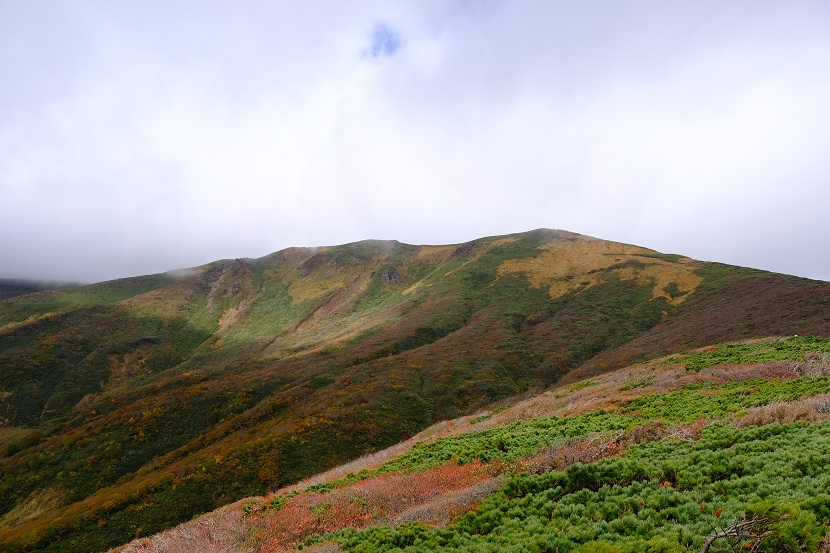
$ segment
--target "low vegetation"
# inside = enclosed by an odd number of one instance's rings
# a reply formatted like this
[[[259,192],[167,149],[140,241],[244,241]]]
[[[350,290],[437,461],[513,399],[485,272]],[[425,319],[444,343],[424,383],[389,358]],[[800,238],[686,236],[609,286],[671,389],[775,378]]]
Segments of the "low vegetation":
[[[586,464],[577,463],[564,470],[535,475],[518,475],[510,478],[501,491],[489,497],[478,509],[460,517],[447,528],[431,530],[419,523],[397,528],[380,527],[361,531],[345,529],[327,536],[350,551],[387,551],[403,549],[410,551],[501,551],[522,548],[533,551],[609,551],[627,552],[701,550],[708,536],[725,522],[756,514],[783,513],[787,515],[776,522],[763,544],[764,551],[814,551],[827,530],[825,525],[830,513],[829,477],[830,471],[830,425],[796,423],[739,429],[715,424],[703,430],[698,441],[663,441],[630,446],[622,456]]]
[[[774,361],[794,361],[792,369],[803,373],[810,372],[818,376],[822,375],[830,376],[830,344],[820,338],[795,336],[787,339],[768,341],[753,341],[741,343],[725,343],[698,353],[673,356],[666,360],[667,364],[679,363],[684,365],[687,370],[696,371],[718,365],[758,363]]]
[[[221,543],[229,551],[283,552],[296,550],[373,552],[378,551],[496,551],[606,552],[825,551],[830,545],[830,381],[825,375],[800,375],[787,363],[733,357],[723,367],[716,364],[690,374],[685,366],[660,361],[595,378],[590,386],[574,385],[564,392],[556,391],[457,422],[446,436],[447,424],[387,457],[366,458],[345,475],[340,472],[257,499],[252,499],[159,536],[131,544],[123,553],[163,553],[184,542],[173,533],[194,535],[210,521],[234,521],[236,532]],[[616,393],[628,399],[616,409],[502,422],[521,414],[529,401],[537,406],[558,399],[560,412],[581,410],[593,403],[588,390],[601,395]],[[743,351],[755,352],[761,344],[800,348],[802,360],[819,358],[829,340],[796,338],[758,342]],[[655,392],[653,383],[632,389],[627,383],[645,371],[655,371],[669,387]],[[731,367],[732,380],[724,380],[722,370]]]
[[[828,347],[820,339],[746,340],[757,336],[830,335],[830,284],[692,260],[560,231],[541,230],[447,246],[420,246],[373,241],[316,249],[291,248],[257,260],[226,260],[189,270],[31,294],[0,302],[0,551],[50,553],[99,552],[161,531],[247,497],[263,497],[271,490],[304,490],[299,482],[355,459],[371,459],[313,483],[319,487],[287,498],[287,491],[254,502],[265,505],[242,523],[240,547],[256,537],[245,524],[273,516],[316,493],[322,498],[343,488],[481,465],[469,487],[427,497],[389,519],[380,507],[366,524],[396,524],[415,519],[433,523],[441,504],[461,514],[513,473],[558,470],[573,463],[612,458],[637,440],[627,438],[640,427],[655,435],[694,435],[700,418],[807,420],[753,410],[826,393]],[[237,525],[202,526],[190,534],[217,542],[235,534]],[[365,457],[398,443],[395,455]],[[742,345],[695,349],[724,341]],[[330,515],[318,504],[320,521]]]

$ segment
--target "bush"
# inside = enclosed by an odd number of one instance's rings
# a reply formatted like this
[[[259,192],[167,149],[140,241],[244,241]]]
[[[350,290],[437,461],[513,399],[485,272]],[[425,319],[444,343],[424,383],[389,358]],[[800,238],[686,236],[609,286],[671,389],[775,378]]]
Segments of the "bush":
[[[740,427],[753,426],[758,426],[777,423],[781,424],[799,421],[817,422],[819,418],[816,411],[810,403],[803,402],[787,403],[775,403],[750,409],[746,415],[736,420],[735,424]]]
[[[746,511],[745,517],[771,521],[771,525],[768,536],[760,540],[758,551],[769,553],[797,553],[811,551],[815,551],[825,532],[823,528],[816,523],[816,517],[811,513],[787,504],[779,504],[772,501],[750,504]]]
[[[574,553],[620,553],[620,550],[612,545],[603,542],[591,541],[584,544],[577,549]]]
[[[821,353],[814,353],[805,355],[805,360],[794,362],[790,364],[790,369],[792,373],[798,376],[804,376],[810,378],[818,378],[824,376],[830,376],[830,353],[823,352]]]

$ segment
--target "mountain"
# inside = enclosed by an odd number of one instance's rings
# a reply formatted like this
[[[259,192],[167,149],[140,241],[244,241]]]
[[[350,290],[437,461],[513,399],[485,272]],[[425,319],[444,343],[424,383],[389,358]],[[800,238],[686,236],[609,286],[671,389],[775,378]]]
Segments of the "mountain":
[[[14,551],[100,551],[160,530],[246,496],[260,495],[407,438],[434,423],[470,413],[495,401],[612,370],[661,355],[718,342],[774,335],[830,335],[830,283],[707,262],[556,230],[539,230],[446,246],[414,246],[394,242],[368,241],[326,248],[291,248],[257,260],[227,260],[192,269],[107,282],[63,291],[49,291],[0,301],[0,464],[0,549]]]

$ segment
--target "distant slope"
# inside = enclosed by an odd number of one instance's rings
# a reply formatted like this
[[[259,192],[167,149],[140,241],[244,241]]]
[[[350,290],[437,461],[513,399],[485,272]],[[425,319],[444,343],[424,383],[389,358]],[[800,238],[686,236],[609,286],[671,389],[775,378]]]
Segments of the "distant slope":
[[[99,551],[159,530],[239,498],[277,488],[411,436],[436,421],[467,414],[498,399],[549,386],[575,370],[595,373],[650,356],[710,343],[713,336],[746,338],[774,334],[830,335],[830,284],[696,260],[556,230],[540,230],[446,246],[415,246],[392,242],[370,241],[317,249],[291,248],[257,260],[227,260],[185,271],[108,282],[66,291],[49,291],[0,302],[0,418],[4,420],[0,491],[0,548],[40,551]]]
[[[66,283],[46,282],[29,280],[0,278],[0,300],[51,289],[63,289],[75,286],[79,284]]]
[[[568,375],[567,382],[651,357],[722,341],[747,339],[767,333],[779,335],[807,334],[816,333],[826,337],[830,318],[830,299],[827,294],[828,283],[791,276],[713,263],[709,263],[698,272],[705,277],[704,284],[695,290],[695,299],[679,306],[673,316],[662,320],[647,333],[618,348],[601,353]]]

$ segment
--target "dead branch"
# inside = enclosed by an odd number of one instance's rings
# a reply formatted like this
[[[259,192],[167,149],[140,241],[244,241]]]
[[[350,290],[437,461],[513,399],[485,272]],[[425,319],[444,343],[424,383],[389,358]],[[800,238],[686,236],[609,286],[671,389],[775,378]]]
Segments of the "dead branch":
[[[750,520],[740,516],[731,526],[720,530],[711,535],[705,542],[701,553],[708,553],[710,548],[714,542],[720,539],[728,539],[733,550],[737,551],[736,546],[744,542],[753,544],[750,549],[742,549],[751,553],[758,553],[761,542],[773,532],[772,526],[787,517],[784,516],[773,519],[763,517],[753,516]]]

